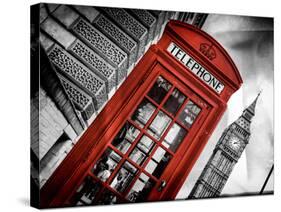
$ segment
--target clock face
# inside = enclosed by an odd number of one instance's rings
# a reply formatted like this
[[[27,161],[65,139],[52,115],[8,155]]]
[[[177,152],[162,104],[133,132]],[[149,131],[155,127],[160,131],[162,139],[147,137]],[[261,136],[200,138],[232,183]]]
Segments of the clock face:
[[[231,137],[228,143],[229,143],[229,145],[232,149],[236,151],[239,150],[239,149],[241,145],[241,143],[239,139],[235,137]]]

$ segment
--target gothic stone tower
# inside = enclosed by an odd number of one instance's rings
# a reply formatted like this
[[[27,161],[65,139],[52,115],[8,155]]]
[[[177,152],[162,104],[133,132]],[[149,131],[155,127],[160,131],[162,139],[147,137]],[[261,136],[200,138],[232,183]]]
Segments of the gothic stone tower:
[[[250,135],[250,127],[251,121],[255,114],[255,109],[257,100],[260,94],[260,92],[251,105],[244,110],[242,114],[238,119],[225,129],[216,146],[213,153],[200,176],[190,194],[188,199],[202,198],[215,197],[219,196],[234,167],[241,155],[249,141]]]

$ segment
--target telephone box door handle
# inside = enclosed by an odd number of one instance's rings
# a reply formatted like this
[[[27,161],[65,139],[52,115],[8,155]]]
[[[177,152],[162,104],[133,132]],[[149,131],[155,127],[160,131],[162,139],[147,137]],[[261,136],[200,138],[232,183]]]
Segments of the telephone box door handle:
[[[161,180],[161,182],[158,188],[159,193],[160,192],[165,188],[166,184],[167,184],[165,180]]]

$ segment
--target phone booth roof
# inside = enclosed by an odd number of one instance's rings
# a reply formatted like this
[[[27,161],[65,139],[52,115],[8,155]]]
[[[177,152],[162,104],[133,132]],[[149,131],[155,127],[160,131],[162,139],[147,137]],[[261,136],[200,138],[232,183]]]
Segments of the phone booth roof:
[[[163,35],[161,39],[158,44],[163,48],[167,48],[168,44],[174,41],[182,48],[192,53],[194,57],[198,58],[202,65],[207,68],[225,84],[232,88],[234,91],[238,90],[243,82],[242,78],[236,66],[227,51],[223,48],[221,44],[208,34],[202,30],[192,25],[174,20],[168,22]]]

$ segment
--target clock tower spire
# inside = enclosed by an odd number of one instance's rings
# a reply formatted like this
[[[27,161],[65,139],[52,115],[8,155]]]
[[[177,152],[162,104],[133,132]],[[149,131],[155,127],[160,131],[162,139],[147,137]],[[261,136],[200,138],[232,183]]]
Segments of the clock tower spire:
[[[255,115],[255,110],[257,102],[261,93],[260,91],[255,99],[248,107],[244,109],[242,115],[235,121],[226,128],[222,134],[210,158],[202,172],[194,187],[189,195],[188,199],[215,197],[219,196],[234,167],[241,155],[249,141],[250,135],[250,127],[252,119]]]

